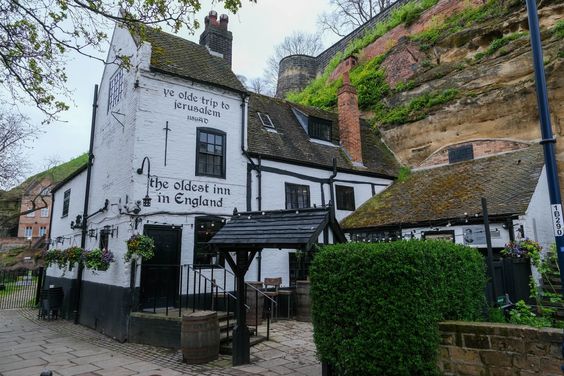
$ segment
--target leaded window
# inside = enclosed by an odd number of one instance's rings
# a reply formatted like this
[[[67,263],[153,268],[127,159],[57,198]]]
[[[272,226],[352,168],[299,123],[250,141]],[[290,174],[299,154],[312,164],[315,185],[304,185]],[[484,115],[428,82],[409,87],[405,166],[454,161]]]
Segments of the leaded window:
[[[465,145],[457,147],[452,147],[448,149],[448,153],[449,163],[453,163],[458,162],[474,159],[473,148],[473,144],[468,144],[470,145]]]
[[[310,137],[313,138],[322,140],[327,141],[331,141],[331,137],[332,123],[331,121],[310,116],[308,119],[308,132]]]
[[[118,104],[122,97],[124,83],[123,78],[123,69],[119,68],[111,77],[109,83],[108,110],[112,109],[116,105]]]
[[[286,203],[286,209],[310,208],[310,193],[309,186],[305,185],[300,185],[296,184],[286,183],[285,185]]]
[[[355,211],[355,205],[354,188],[352,187],[336,185],[335,189],[336,191],[336,202],[338,210],[342,210]]]
[[[206,129],[199,129],[197,135],[198,139],[197,144],[197,154],[196,158],[197,168],[196,175],[217,177],[221,178],[225,178],[225,133],[219,131]]]
[[[71,189],[69,189],[64,192],[63,205],[62,213],[62,217],[66,217],[67,216],[69,211],[70,201]]]

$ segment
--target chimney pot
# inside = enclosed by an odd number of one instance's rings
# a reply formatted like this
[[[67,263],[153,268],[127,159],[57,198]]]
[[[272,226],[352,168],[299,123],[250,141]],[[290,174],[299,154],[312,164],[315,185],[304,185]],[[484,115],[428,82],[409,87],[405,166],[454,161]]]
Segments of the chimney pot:
[[[210,24],[216,26],[220,25],[219,24],[217,20],[217,12],[213,10],[212,9],[209,13]]]
[[[223,29],[227,30],[228,26],[229,19],[228,15],[224,14],[223,13],[220,17],[220,27]]]

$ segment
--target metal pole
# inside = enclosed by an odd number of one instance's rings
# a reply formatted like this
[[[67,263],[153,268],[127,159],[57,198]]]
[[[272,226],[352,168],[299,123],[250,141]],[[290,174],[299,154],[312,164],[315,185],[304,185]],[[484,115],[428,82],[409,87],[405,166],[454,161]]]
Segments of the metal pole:
[[[498,292],[495,276],[495,271],[493,263],[493,252],[492,248],[491,235],[489,223],[489,218],[487,206],[487,201],[485,197],[482,197],[481,200],[483,217],[485,232],[486,241],[487,247],[487,262],[489,273],[491,277],[491,290],[492,295],[491,300],[492,305],[495,304]]]
[[[91,128],[90,140],[88,158],[87,172],[85,192],[83,212],[83,220],[81,230],[81,248],[84,249],[86,244],[86,236],[88,225],[87,221],[88,219],[88,213],[90,190],[91,170],[94,157],[93,153],[95,130],[98,93],[98,85],[96,84],[94,88],[94,96],[92,105]],[[76,281],[76,296],[74,304],[74,325],[79,323],[82,283],[82,280],[84,267],[83,263],[79,263]]]
[[[529,27],[535,74],[535,79],[539,112],[542,139],[540,143],[543,144],[546,173],[550,197],[551,209],[558,261],[560,272],[561,285],[564,286],[564,225],[562,215],[561,197],[555,153],[555,146],[556,140],[553,135],[552,131],[548,100],[545,74],[537,7],[535,0],[526,0],[528,15]]]

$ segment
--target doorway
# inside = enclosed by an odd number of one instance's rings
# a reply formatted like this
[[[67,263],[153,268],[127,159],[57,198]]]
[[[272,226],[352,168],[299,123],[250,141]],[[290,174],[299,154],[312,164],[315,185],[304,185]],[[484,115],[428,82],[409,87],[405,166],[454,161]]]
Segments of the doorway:
[[[142,263],[141,268],[140,293],[140,301],[141,309],[153,308],[179,307],[179,281],[181,246],[181,236],[182,232],[181,228],[174,226],[146,225],[144,228],[144,234],[152,238],[155,243],[155,254],[153,258]]]

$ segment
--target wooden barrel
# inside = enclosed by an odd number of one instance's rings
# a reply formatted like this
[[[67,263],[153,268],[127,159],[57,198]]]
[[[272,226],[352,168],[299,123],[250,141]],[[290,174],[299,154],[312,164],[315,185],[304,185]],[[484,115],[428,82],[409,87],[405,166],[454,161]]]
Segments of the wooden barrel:
[[[211,311],[197,311],[183,316],[181,328],[181,345],[183,358],[183,362],[190,364],[200,364],[209,362],[217,359],[219,354],[220,338],[220,330],[217,316],[217,312]]]
[[[249,309],[246,313],[246,324],[249,326],[261,325],[262,323],[263,312],[264,302],[264,296],[252,287],[246,286],[246,303],[249,307]],[[247,283],[260,290],[263,286],[262,282],[258,281],[248,281]],[[258,308],[258,317],[257,314],[257,306]]]
[[[295,317],[297,321],[311,322],[311,309],[310,286],[310,282],[306,280],[307,281],[296,281],[296,306],[295,304],[296,317]]]

